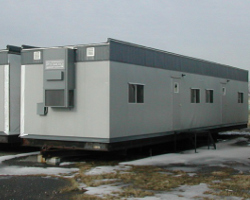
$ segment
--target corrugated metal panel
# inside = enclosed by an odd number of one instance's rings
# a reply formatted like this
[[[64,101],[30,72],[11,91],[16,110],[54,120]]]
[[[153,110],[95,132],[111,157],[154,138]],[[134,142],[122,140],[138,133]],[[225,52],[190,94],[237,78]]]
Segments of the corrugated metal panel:
[[[94,44],[96,45],[89,45],[79,46],[75,46],[76,50],[75,59],[76,62],[97,61],[100,61],[109,60],[109,45],[98,45]],[[32,50],[22,50],[22,63],[23,65],[28,64],[42,64],[43,62],[43,50],[41,49],[34,49]],[[41,51],[41,59],[39,60],[34,60],[34,55],[32,54],[37,51]],[[89,47],[94,47],[94,56],[87,56],[87,48],[91,48]],[[66,45],[65,48],[67,48]]]
[[[42,64],[43,62],[43,50],[39,49],[36,49],[32,50],[22,50],[21,55],[21,63],[22,65],[31,64]],[[34,52],[39,52],[40,50],[40,59],[34,59]]]
[[[109,58],[109,45],[102,45],[98,46],[96,45],[94,46],[78,46],[76,52],[76,62],[94,61],[101,61],[108,60]],[[87,56],[87,48],[92,48],[90,47],[94,47],[94,56]]]
[[[3,51],[1,52],[0,53],[0,65],[3,65],[8,64],[8,52],[7,51]]]
[[[174,54],[167,52],[149,48],[119,41],[111,39],[109,39],[110,47],[110,60],[119,62],[126,63],[134,64],[143,66],[160,68],[170,70],[203,75],[216,77],[228,79],[238,80],[248,82],[248,71],[220,64],[207,61]]]

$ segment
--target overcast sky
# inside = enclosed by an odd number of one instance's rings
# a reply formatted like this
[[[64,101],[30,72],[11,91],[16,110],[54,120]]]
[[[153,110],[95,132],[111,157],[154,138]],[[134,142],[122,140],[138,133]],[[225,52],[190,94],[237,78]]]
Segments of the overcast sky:
[[[0,16],[1,20],[0,39],[0,49],[4,49],[7,44],[18,45],[27,44],[41,47],[106,42],[108,38],[112,38],[143,45],[180,54],[208,60],[230,65],[236,67],[250,70],[250,0],[136,0],[24,0],[20,1],[16,0],[0,0],[0,5],[1,9]]]

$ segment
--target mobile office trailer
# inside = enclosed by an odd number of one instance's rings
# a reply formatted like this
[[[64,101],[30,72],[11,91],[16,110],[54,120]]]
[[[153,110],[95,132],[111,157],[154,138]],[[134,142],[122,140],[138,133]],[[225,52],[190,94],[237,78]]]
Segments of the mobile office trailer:
[[[164,142],[169,140],[177,132],[184,135],[191,131],[215,131],[246,127],[248,119],[248,71],[224,65],[179,55],[120,41],[109,39],[106,43],[47,48],[27,49],[22,50],[21,116],[21,136],[24,140],[24,145],[39,146],[48,149],[53,147],[91,150],[108,151]]]
[[[21,48],[19,47],[7,45],[7,49],[0,51],[0,143],[18,143],[22,140],[18,137],[20,133],[20,87],[21,65]]]

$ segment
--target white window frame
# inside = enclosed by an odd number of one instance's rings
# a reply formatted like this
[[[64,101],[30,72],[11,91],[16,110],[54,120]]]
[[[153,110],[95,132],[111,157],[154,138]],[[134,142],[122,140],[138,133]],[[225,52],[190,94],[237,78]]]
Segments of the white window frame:
[[[222,87],[222,95],[225,96],[226,96],[227,91],[226,88],[227,87]]]
[[[179,89],[180,85],[178,82],[174,82],[174,93],[177,93],[175,94],[179,93],[179,92],[180,87]],[[176,88],[176,86],[177,86],[177,87]]]

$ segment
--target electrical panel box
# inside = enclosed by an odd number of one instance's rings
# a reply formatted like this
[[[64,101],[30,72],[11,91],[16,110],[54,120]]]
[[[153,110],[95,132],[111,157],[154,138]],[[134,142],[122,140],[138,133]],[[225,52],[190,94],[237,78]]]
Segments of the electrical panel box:
[[[44,77],[43,81],[44,95],[44,107],[61,107],[68,108],[74,106],[74,100],[75,78],[75,71],[74,62],[75,58],[74,49],[64,48],[53,48],[49,49],[45,49],[43,52]]]

